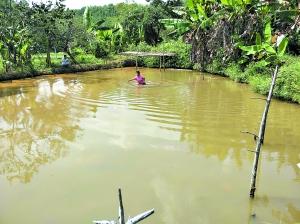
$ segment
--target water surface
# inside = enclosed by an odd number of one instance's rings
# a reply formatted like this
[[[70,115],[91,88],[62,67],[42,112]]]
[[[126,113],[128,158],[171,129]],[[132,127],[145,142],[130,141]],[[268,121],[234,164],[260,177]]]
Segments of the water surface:
[[[150,85],[139,87],[126,81],[134,76],[134,69],[128,68],[75,74],[52,76],[46,76],[0,84],[0,224],[24,223],[37,224],[90,223],[95,219],[116,220],[118,212],[117,189],[122,188],[126,216],[133,216],[147,209],[154,208],[157,212],[143,223],[194,224],[219,223],[225,224],[240,223],[295,223],[300,221],[300,169],[296,166],[300,161],[300,106],[274,100],[271,106],[259,171],[257,197],[250,201],[248,196],[253,155],[249,150],[254,150],[255,144],[252,136],[240,133],[243,131],[257,132],[264,107],[264,101],[251,99],[259,96],[252,92],[247,85],[237,84],[225,78],[208,75],[203,79],[199,73],[189,71],[145,69],[141,70]]]

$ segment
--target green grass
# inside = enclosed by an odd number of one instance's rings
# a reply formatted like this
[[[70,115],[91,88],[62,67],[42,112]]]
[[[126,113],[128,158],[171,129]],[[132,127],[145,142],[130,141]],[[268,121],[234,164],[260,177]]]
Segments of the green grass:
[[[103,64],[105,60],[101,59],[97,59],[93,54],[79,54],[75,56],[76,61],[81,64]],[[42,70],[47,68],[46,61],[46,54],[36,54],[32,56],[32,60],[33,68],[36,70]],[[51,53],[51,67],[60,67],[61,65],[61,61],[65,53],[61,52],[57,53]],[[71,64],[73,64],[73,63],[70,59]]]

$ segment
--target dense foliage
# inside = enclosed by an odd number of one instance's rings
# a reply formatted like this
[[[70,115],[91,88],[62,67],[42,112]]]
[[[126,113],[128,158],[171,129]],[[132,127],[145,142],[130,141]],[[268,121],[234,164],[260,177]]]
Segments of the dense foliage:
[[[79,10],[70,10],[65,7],[64,0],[50,1],[30,5],[24,0],[2,0],[0,4],[0,73],[6,73],[41,70],[60,66],[60,61],[63,54],[68,54],[73,64],[99,64],[116,57],[120,52],[129,50],[161,52],[175,52],[177,57],[166,57],[166,66],[178,68],[192,68],[213,73],[225,75],[239,82],[250,83],[256,91],[265,94],[270,80],[270,76],[274,63],[284,62],[278,80],[278,85],[275,90],[275,95],[282,98],[299,102],[299,64],[300,42],[300,27],[299,4],[297,0],[286,1],[282,0],[149,0],[147,5],[141,5],[133,3],[123,3],[112,5],[86,7]],[[151,67],[159,67],[159,57],[139,58],[140,65]],[[282,56],[286,47],[288,53],[293,56]]]

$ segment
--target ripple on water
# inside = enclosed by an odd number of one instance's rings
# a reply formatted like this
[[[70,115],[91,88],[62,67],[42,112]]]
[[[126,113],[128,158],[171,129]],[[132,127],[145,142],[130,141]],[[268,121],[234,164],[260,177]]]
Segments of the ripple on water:
[[[146,81],[146,85],[140,85],[133,82],[128,82],[128,86],[138,88],[136,87],[141,88],[152,88],[159,87],[157,88],[162,87],[170,87],[178,85],[180,85],[180,83],[176,81],[170,80],[165,80],[161,81]]]

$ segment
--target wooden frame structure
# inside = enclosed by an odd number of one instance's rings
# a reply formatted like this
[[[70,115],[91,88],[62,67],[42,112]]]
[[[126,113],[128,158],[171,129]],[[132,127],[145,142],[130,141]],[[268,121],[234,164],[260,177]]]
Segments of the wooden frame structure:
[[[149,56],[160,57],[160,71],[163,65],[164,71],[165,69],[165,57],[168,56],[175,56],[176,54],[177,53],[167,52],[142,52],[128,51],[126,52],[119,53],[122,55],[134,56],[135,57],[136,65],[136,71],[138,68],[138,57],[145,57]]]

